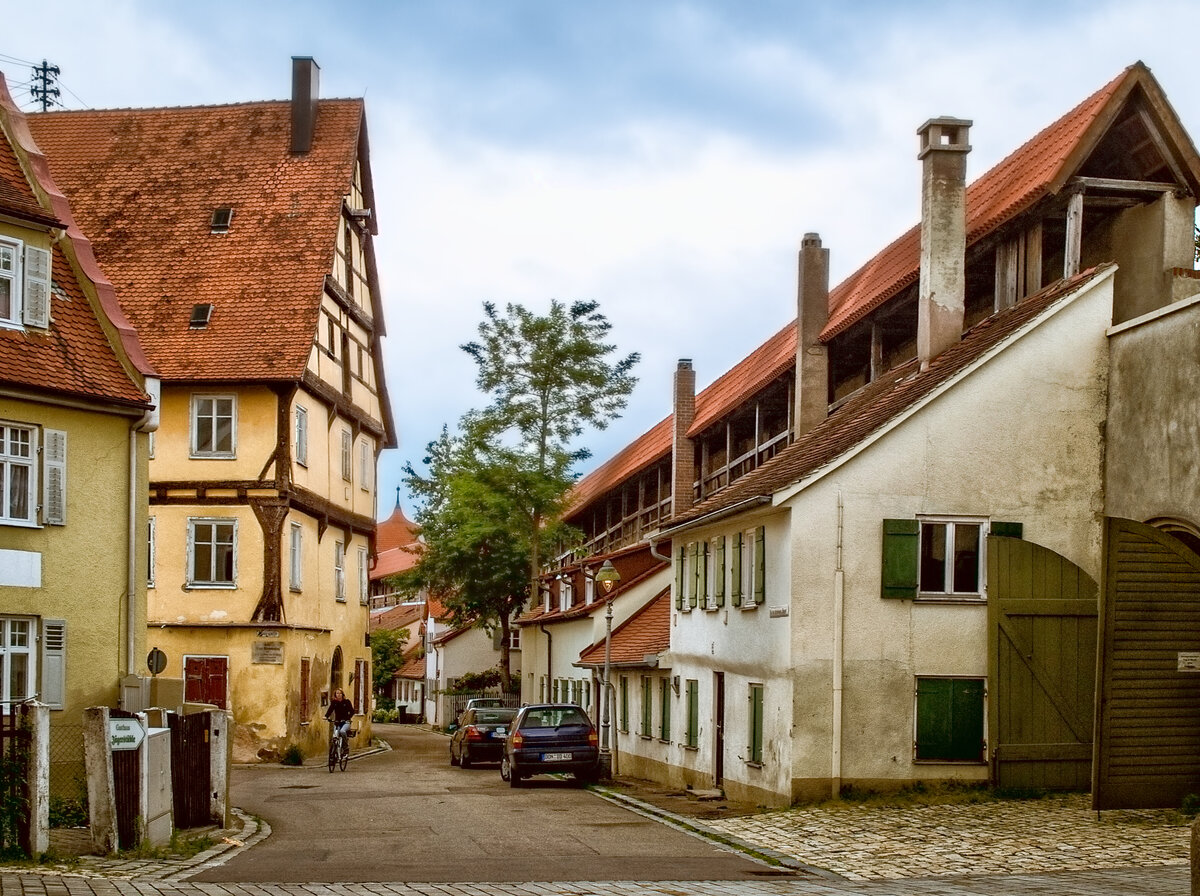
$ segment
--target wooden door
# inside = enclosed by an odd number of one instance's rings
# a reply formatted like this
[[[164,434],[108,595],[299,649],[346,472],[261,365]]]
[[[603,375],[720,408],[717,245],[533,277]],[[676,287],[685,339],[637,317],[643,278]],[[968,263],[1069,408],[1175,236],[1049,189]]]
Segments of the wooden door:
[[[1113,518],[1106,520],[1105,576],[1097,730],[1096,765],[1092,789],[1094,808],[1178,808],[1186,795],[1200,792],[1200,557],[1183,542],[1168,533],[1139,522]]]
[[[184,716],[172,712],[168,717],[171,739],[171,770],[173,790],[174,827],[183,829],[207,826],[213,823],[210,791],[211,773],[209,712],[202,712]]]
[[[999,787],[1017,789],[1086,790],[1090,785],[1097,639],[1098,589],[1096,582],[1075,564],[1046,548],[1018,538],[991,536],[987,539],[990,697],[988,711],[993,783]]]
[[[185,698],[187,702],[211,704],[222,709],[227,709],[227,699],[228,661],[227,657],[187,657],[185,661]]]

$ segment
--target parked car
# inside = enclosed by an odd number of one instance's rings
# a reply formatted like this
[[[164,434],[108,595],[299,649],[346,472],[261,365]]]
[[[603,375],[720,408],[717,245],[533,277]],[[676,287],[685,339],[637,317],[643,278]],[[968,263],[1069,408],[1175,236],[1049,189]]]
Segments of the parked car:
[[[580,784],[594,782],[599,777],[599,755],[597,730],[581,706],[570,704],[537,704],[525,706],[518,710],[505,740],[500,769],[501,777],[513,787],[521,787],[524,778],[542,773],[571,773]]]
[[[504,741],[515,714],[515,709],[500,707],[467,709],[461,717],[459,726],[453,733],[450,744],[450,764],[468,768],[475,762],[499,762],[503,753]]]

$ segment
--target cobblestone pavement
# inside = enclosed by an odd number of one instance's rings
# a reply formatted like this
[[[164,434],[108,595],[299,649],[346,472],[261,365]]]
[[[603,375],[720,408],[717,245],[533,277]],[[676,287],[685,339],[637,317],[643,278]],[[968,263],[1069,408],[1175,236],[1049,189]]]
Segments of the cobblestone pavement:
[[[1090,812],[1086,797],[895,808],[872,807],[794,809],[717,818],[689,815],[631,797],[628,791],[607,790],[600,794],[668,823],[765,858],[763,880],[746,882],[640,881],[443,884],[398,883],[279,885],[193,884],[187,880],[203,869],[219,864],[271,834],[267,824],[238,814],[238,828],[214,834],[214,847],[191,858],[123,859],[83,856],[76,865],[0,868],[0,896],[326,896],[694,896],[1049,896],[1163,896],[1188,893],[1190,827],[1167,812]]]

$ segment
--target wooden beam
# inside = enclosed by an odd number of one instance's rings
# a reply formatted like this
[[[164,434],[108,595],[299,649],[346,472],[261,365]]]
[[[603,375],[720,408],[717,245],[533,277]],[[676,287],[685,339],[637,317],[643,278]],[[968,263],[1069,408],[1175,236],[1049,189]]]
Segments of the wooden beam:
[[[1083,192],[1075,192],[1070,197],[1067,210],[1063,276],[1068,279],[1079,273],[1081,263],[1082,241],[1083,207]]]

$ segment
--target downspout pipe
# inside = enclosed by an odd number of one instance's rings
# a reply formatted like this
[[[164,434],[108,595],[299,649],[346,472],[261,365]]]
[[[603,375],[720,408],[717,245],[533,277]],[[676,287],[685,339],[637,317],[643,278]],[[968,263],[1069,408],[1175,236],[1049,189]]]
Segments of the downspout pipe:
[[[840,797],[842,770],[843,722],[844,606],[843,527],[844,507],[840,490],[837,497],[836,561],[834,574],[833,643],[832,721],[831,796],[834,800]]]
[[[155,377],[145,377],[145,389],[154,404],[130,427],[129,442],[129,484],[128,523],[125,666],[127,675],[134,674],[138,666],[136,651],[137,606],[134,599],[137,589],[137,578],[138,573],[137,552],[139,536],[137,522],[141,502],[138,488],[139,472],[137,441],[138,434],[142,432],[149,433],[157,430],[160,418],[161,396],[161,381]]]
[[[538,629],[546,636],[547,642],[547,663],[546,692],[542,696],[540,702],[550,702],[551,698],[552,684],[552,634],[546,629],[544,624],[539,624]]]

